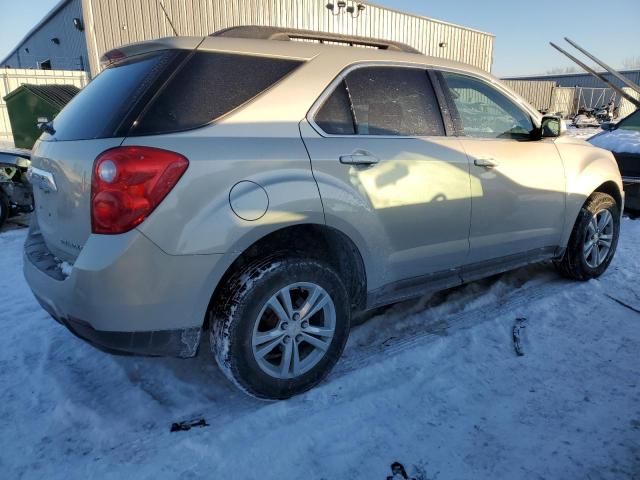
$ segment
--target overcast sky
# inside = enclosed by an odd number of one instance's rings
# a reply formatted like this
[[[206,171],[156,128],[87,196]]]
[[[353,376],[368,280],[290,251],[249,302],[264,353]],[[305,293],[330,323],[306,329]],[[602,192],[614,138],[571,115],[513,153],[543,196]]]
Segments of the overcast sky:
[[[377,4],[462,25],[496,34],[493,71],[498,76],[544,73],[554,68],[574,65],[548,45],[548,41],[563,42],[563,36],[568,36],[614,67],[622,67],[625,59],[640,58],[640,44],[638,31],[640,27],[640,0],[581,0],[577,1],[559,0],[533,0],[529,1],[499,0],[376,0]],[[4,57],[27,32],[38,21],[56,4],[58,0],[0,0],[0,59]]]

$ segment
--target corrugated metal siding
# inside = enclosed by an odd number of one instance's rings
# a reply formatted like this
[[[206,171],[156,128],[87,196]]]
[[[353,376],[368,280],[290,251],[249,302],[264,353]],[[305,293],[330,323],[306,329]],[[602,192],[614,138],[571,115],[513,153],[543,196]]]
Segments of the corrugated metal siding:
[[[503,82],[509,87],[525,99],[538,110],[545,110],[549,109],[553,90],[556,85],[555,81],[538,81],[516,80],[504,80]]]
[[[574,87],[576,86],[592,88],[598,88],[607,87],[607,85],[588,73],[580,74],[551,75],[531,76],[525,77],[509,78],[509,80],[524,80],[547,81],[552,81],[563,87]],[[640,69],[633,70],[619,71],[622,74],[640,86]],[[621,82],[608,73],[602,73],[605,78],[620,87],[624,86]]]
[[[576,109],[576,89],[572,87],[557,87],[553,89],[549,110],[549,113],[554,114],[558,113],[565,118],[575,113]]]
[[[345,11],[336,16],[326,9],[326,0],[165,0],[164,5],[179,35],[204,36],[221,29],[241,25],[258,25],[305,29],[386,39],[406,43],[428,55],[464,62],[488,71],[491,69],[494,37],[489,34],[426,18],[410,15],[369,4],[359,17],[354,19]],[[170,25],[164,16],[158,1],[138,0],[82,0],[88,37],[91,71],[95,75],[99,70],[99,58],[104,52],[124,44],[173,35]],[[446,47],[438,46],[445,41]]]
[[[39,64],[46,60],[50,60],[52,69],[63,70],[82,70],[87,69],[88,55],[84,32],[78,31],[73,24],[73,18],[83,18],[81,0],[71,0],[23,42],[18,46],[17,50],[2,63],[1,67],[26,68],[39,68]],[[57,37],[60,41],[59,45],[54,44],[50,39]]]
[[[65,85],[73,85],[79,88],[84,87],[88,82],[88,76],[86,72],[76,71],[40,70],[5,68],[0,68],[0,139],[5,140],[12,140],[11,127],[4,99],[5,96],[23,84],[48,85],[56,84]]]
[[[625,117],[634,112],[638,108],[634,104],[627,100],[621,97],[619,105],[619,114],[620,118]],[[634,98],[640,100],[640,95],[632,89],[628,87],[624,87],[623,90]]]

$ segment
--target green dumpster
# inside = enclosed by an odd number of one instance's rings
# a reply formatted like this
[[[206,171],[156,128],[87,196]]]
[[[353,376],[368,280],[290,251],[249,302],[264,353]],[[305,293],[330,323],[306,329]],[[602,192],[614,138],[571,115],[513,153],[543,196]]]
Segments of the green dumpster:
[[[31,149],[41,133],[37,123],[39,118],[46,118],[51,121],[69,101],[78,93],[79,89],[72,85],[40,85],[24,84],[14,90],[4,97],[7,105],[15,146],[19,148]]]

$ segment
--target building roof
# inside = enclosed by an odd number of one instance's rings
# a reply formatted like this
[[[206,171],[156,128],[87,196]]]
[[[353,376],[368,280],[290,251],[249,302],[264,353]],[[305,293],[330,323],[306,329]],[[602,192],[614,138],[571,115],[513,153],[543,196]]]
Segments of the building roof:
[[[585,76],[591,76],[591,74],[585,71],[580,72],[566,73],[552,74],[544,74],[524,75],[501,77],[505,80],[519,80],[517,79],[530,80],[532,79],[541,80],[553,78],[567,78]],[[634,68],[636,69],[616,70],[623,75],[640,73],[640,68]],[[606,71],[600,71],[596,72],[604,75],[610,75],[610,73]]]
[[[36,32],[44,25],[64,7],[73,0],[60,0],[35,26],[31,28],[28,32],[4,58],[0,61],[0,65],[6,62],[25,42]]]

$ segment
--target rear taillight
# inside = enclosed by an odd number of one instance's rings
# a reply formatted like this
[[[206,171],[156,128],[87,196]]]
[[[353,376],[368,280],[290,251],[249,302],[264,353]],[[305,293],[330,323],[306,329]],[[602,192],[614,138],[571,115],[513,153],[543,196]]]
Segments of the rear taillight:
[[[92,232],[100,234],[117,234],[126,232],[136,227],[153,211],[173,188],[186,170],[188,166],[188,159],[174,152],[148,147],[128,146],[110,149],[99,155],[94,162],[92,177],[91,210]]]

